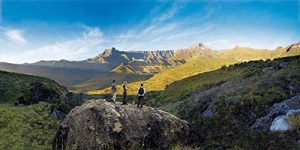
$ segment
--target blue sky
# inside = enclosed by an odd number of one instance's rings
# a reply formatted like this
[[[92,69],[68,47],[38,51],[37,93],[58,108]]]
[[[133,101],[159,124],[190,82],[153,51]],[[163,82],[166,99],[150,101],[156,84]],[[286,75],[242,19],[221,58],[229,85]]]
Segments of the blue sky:
[[[213,49],[225,49],[234,47],[236,45],[258,48],[264,48],[273,49],[279,46],[285,46],[300,41],[300,14],[299,10],[300,2],[297,0],[292,1],[286,0],[282,1],[276,0],[258,0],[254,1],[248,0],[192,0],[171,1],[165,0],[154,1],[142,0],[138,1],[134,0],[127,1],[115,0],[111,1],[93,0],[52,0],[54,1],[46,0],[37,1],[29,0],[19,1],[7,0],[0,0],[0,62],[20,63],[29,62],[35,62],[39,60],[58,60],[62,59],[75,60],[80,60],[92,57],[102,52],[104,48],[115,47],[121,50],[152,50],[177,49],[187,47],[200,42]]]

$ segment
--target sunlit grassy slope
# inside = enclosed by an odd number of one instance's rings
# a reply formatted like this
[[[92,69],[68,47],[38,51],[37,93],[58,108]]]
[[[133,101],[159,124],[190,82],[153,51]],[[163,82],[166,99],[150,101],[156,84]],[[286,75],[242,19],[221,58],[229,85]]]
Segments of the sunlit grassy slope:
[[[218,55],[222,58],[233,58],[239,61],[246,61],[253,60],[266,59],[271,58],[274,56],[274,52],[276,51],[273,51],[265,49],[255,49],[246,47],[242,47],[236,46],[235,48],[227,50],[225,50],[218,52]]]
[[[166,103],[173,103],[181,100],[186,98],[190,96],[194,93],[200,91],[208,89],[221,84],[228,80],[239,77],[245,71],[245,67],[241,69],[236,69],[228,71],[229,70],[219,69],[211,72],[207,72],[197,75],[186,78],[179,81],[171,84],[162,92],[160,94],[156,99],[155,104],[156,102],[155,106],[160,106]]]
[[[60,121],[52,117],[49,113],[50,109],[48,104],[43,103],[39,103],[39,104],[21,107],[12,106],[7,104],[0,104],[0,149],[6,150],[13,149],[51,149],[51,145]]]
[[[127,65],[121,64],[121,65],[112,70],[111,72],[107,73],[102,73],[98,75],[98,76],[78,84],[74,85],[68,88],[73,92],[79,93],[81,92],[92,91],[100,89],[105,89],[103,88],[109,87],[112,82],[112,80],[116,80],[118,84],[120,84],[124,82],[122,81],[127,81],[128,83],[142,81],[148,80],[150,78],[156,73],[162,72],[172,67],[168,66],[153,65],[145,66],[139,66],[135,64],[131,65],[133,64]]]
[[[129,82],[143,81],[148,79],[152,77],[154,75],[146,74],[136,74],[118,73],[106,73],[108,74],[104,74],[99,77],[96,77],[92,79],[86,81],[82,83],[71,87],[70,90],[77,93],[82,92],[99,89],[103,89],[104,88],[109,87],[112,82],[112,80],[116,80],[118,84],[123,84],[121,83],[125,80]]]
[[[219,68],[222,66],[232,64],[238,61],[231,59],[207,58],[194,58],[185,64],[181,65],[162,71],[162,72],[155,75],[151,78],[145,81],[141,81],[132,83],[129,84],[129,94],[133,95],[136,94],[137,89],[141,83],[143,83],[147,91],[160,91],[165,89],[165,86],[175,81],[191,76],[201,73],[211,71]],[[87,94],[105,94],[110,93],[110,88],[107,88],[103,90],[96,90],[88,91]],[[121,86],[117,87],[119,88],[118,92],[122,93]]]
[[[124,65],[122,62],[122,64],[111,71],[111,72],[120,73],[124,73],[131,74],[138,73],[138,71],[137,73],[133,67],[129,65]]]

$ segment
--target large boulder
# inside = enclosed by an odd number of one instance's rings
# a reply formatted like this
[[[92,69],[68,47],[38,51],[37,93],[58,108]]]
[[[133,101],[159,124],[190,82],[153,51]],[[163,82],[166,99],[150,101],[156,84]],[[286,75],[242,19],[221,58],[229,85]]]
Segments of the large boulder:
[[[54,143],[54,149],[112,149],[150,148],[157,149],[169,149],[172,145],[182,141],[186,137],[189,130],[189,126],[187,122],[178,118],[172,114],[146,106],[142,108],[138,108],[132,105],[124,105],[116,104],[102,100],[89,100],[81,106],[75,108],[68,114],[66,118],[61,124],[58,130]]]

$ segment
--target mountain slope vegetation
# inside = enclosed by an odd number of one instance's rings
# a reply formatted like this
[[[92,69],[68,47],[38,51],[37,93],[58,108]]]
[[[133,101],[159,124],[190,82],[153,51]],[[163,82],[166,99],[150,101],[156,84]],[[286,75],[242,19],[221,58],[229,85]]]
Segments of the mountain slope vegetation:
[[[237,46],[232,49],[229,49],[218,52],[218,56],[222,58],[230,58],[234,59],[238,61],[246,61],[253,60],[266,59],[270,59],[274,57],[273,53],[275,52],[270,50],[264,49],[256,49],[247,47],[243,47]]]
[[[41,103],[22,107],[18,107],[6,104],[0,104],[0,149],[52,149],[52,142],[54,138],[57,129],[61,120],[53,117],[49,112],[51,110],[50,106],[45,103]]]
[[[0,103],[8,102],[9,103],[13,103],[17,102],[18,98],[23,97],[26,99],[32,99],[34,95],[33,96],[34,92],[33,89],[35,84],[39,83],[42,89],[47,90],[46,93],[51,93],[51,94],[56,97],[51,97],[54,99],[64,99],[66,94],[67,94],[67,90],[63,87],[56,83],[55,81],[41,77],[37,77],[28,75],[24,75],[20,74],[1,71],[0,72]]]
[[[154,75],[149,74],[145,74],[123,73],[117,73],[111,72],[113,73],[102,73],[101,76],[98,76],[88,80],[75,85],[69,88],[72,91],[79,93],[93,90],[102,89],[107,87],[110,86],[113,80],[116,80],[118,84],[122,84],[122,81],[134,82],[139,81],[143,81],[148,79],[152,77]]]
[[[133,68],[133,67],[129,65],[124,65],[123,63],[117,67],[111,71],[117,73],[122,73],[133,74],[137,73]]]
[[[70,93],[66,88],[61,86],[54,81],[46,78],[8,72],[0,71],[0,145],[0,149],[51,149],[56,130],[63,117],[71,110],[71,108],[81,104],[83,100],[81,95]]]
[[[300,56],[288,57],[265,61],[261,60],[240,63],[209,72],[190,77],[173,83],[166,88],[158,97],[151,100],[152,105],[174,113],[184,119],[188,120],[194,127],[190,141],[192,145],[200,146],[205,149],[224,149],[231,148],[254,149],[260,148],[267,149],[282,149],[287,148],[292,149],[296,149],[297,145],[297,139],[300,137],[299,130],[296,129],[290,132],[253,131],[250,127],[255,123],[257,119],[265,115],[273,105],[295,96],[300,95]]]

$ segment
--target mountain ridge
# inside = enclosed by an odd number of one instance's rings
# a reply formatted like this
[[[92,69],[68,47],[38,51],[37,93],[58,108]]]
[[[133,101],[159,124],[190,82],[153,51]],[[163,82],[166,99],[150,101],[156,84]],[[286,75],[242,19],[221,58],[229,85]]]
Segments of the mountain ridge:
[[[43,60],[30,64],[21,64],[21,65],[5,63],[0,63],[0,70],[39,76],[50,78],[71,89],[75,86],[80,85],[86,81],[96,78],[98,82],[92,84],[94,85],[84,84],[86,86],[81,90],[87,90],[92,87],[95,88],[94,84],[105,84],[98,87],[108,86],[106,79],[107,72],[113,78],[114,76],[119,79],[120,75],[130,73],[135,74],[137,81],[143,78],[139,75],[152,75],[172,69],[190,62],[196,59],[221,59],[236,60],[231,63],[237,62],[261,59],[271,59],[279,57],[284,57],[288,56],[299,55],[300,53],[299,43],[294,43],[287,47],[280,47],[274,50],[258,49],[238,46],[231,49],[223,50],[219,51],[208,48],[203,43],[199,43],[187,48],[173,50],[141,51],[121,51],[115,48],[106,49],[99,55],[92,58],[80,61],[70,61],[66,60],[52,61],[47,61]],[[191,75],[199,72],[187,73]],[[214,61],[210,61],[213,66]],[[193,66],[193,65],[184,65],[187,66]]]
[[[198,49],[200,53],[199,53],[198,57],[194,58],[188,58],[189,54],[185,55],[188,61],[185,64],[172,67],[156,74],[151,78],[145,81],[133,82],[128,85],[134,89],[128,91],[131,94],[135,94],[135,90],[141,83],[145,83],[147,89],[151,91],[159,91],[164,90],[166,86],[175,81],[183,79],[190,76],[196,75],[200,73],[212,71],[226,66],[247,61],[264,59],[264,60],[290,56],[300,55],[300,49],[297,44],[289,51],[287,52],[288,47],[277,49],[272,51],[264,49],[256,49],[245,47],[236,47],[232,49],[220,51],[214,51],[210,49],[204,49],[205,51],[209,51],[211,55],[201,55],[201,48],[203,51],[203,45],[199,44],[191,48],[192,53],[194,49]],[[104,88],[106,89],[94,90],[89,91],[86,93],[93,94],[106,94],[110,92],[109,88]]]

